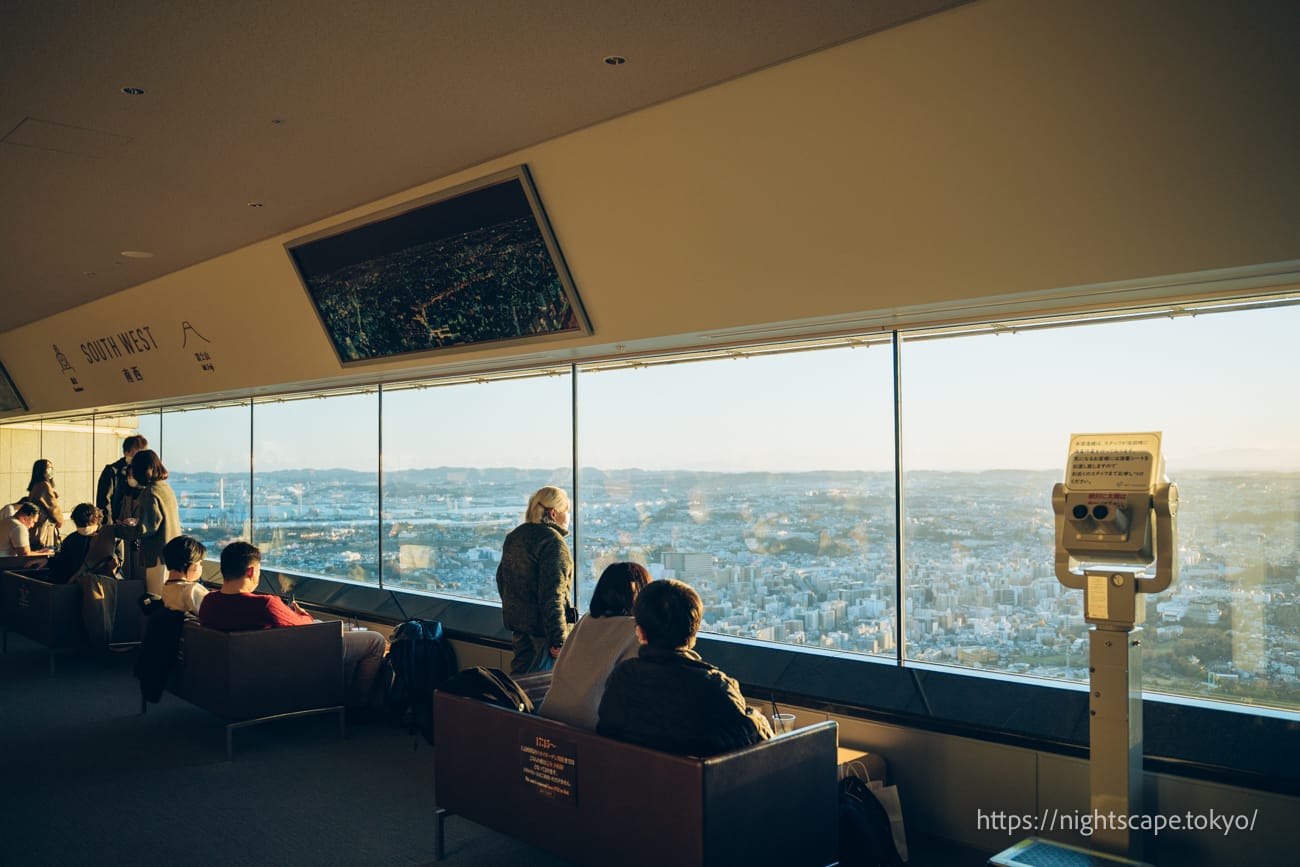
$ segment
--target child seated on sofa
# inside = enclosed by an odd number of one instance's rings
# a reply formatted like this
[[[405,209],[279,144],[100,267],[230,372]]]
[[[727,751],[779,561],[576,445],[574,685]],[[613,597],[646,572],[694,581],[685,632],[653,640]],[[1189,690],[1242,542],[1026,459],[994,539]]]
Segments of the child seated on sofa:
[[[168,571],[162,590],[162,600],[166,609],[186,613],[197,617],[200,604],[209,591],[199,581],[202,575],[202,566],[207,548],[195,538],[182,535],[172,539],[163,547],[162,558]]]
[[[633,609],[640,649],[637,657],[619,663],[609,677],[599,706],[597,730],[599,734],[680,755],[709,756],[743,747],[773,737],[767,718],[747,707],[737,682],[704,660],[692,649],[702,618],[702,601],[692,587],[675,580],[652,581],[637,595]]]

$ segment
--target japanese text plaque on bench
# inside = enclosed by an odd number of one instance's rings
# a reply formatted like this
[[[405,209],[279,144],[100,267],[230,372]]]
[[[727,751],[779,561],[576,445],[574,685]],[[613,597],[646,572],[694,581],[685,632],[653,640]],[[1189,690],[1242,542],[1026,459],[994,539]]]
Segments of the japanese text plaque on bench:
[[[552,800],[566,800],[576,805],[576,745],[569,743],[562,743],[526,730],[521,730],[519,737],[522,774],[523,781],[540,795]]]

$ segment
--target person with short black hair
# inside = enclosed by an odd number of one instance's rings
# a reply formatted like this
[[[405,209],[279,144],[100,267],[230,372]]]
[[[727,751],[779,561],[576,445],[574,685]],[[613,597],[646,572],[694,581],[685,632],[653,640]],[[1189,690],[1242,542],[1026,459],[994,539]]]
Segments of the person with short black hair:
[[[0,524],[0,556],[14,557],[19,556],[42,555],[53,553],[47,548],[32,550],[30,532],[38,518],[39,511],[36,505],[30,502],[22,501],[16,505],[13,516],[5,519]]]
[[[95,504],[104,514],[103,523],[114,523],[125,517],[133,517],[133,509],[124,509],[122,503],[124,496],[127,496],[129,486],[127,480],[130,470],[130,464],[136,453],[148,447],[147,439],[142,435],[137,434],[125,438],[122,445],[123,457],[103,467],[98,481]]]
[[[199,621],[206,627],[228,631],[289,627],[312,624],[315,619],[295,601],[287,605],[277,596],[255,592],[261,577],[261,552],[256,546],[244,541],[235,541],[226,546],[220,557],[223,584],[220,590],[206,594],[199,608]],[[343,633],[343,663],[349,706],[365,707],[377,699],[372,694],[377,675],[386,649],[386,641],[378,632],[367,630],[352,630]]]
[[[71,512],[71,517],[77,531],[64,539],[58,551],[49,561],[47,576],[51,583],[66,583],[82,566],[86,558],[92,537],[99,530],[103,514],[92,503],[79,503]]]
[[[209,591],[200,582],[203,562],[206,554],[206,548],[198,539],[182,535],[172,539],[163,547],[162,558],[167,570],[167,578],[162,587],[162,599],[165,609],[197,615],[202,601]]]
[[[609,677],[598,711],[597,733],[680,755],[708,756],[736,749],[772,737],[772,731],[765,717],[748,707],[736,681],[705,661],[693,649],[704,609],[696,590],[678,580],[651,581],[638,595],[634,607],[637,634],[641,645],[638,656],[620,663]]]
[[[537,714],[589,730],[596,730],[597,712],[607,679],[616,665],[637,655],[640,646],[632,614],[636,598],[652,579],[643,564],[631,562],[615,562],[604,569],[593,592],[588,613],[579,620],[567,638],[554,667],[551,685]]]

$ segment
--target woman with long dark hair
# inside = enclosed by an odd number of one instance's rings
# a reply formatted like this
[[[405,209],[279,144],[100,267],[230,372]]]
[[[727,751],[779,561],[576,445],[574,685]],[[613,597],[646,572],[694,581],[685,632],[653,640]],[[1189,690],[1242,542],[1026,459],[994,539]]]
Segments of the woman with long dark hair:
[[[57,548],[59,541],[59,531],[63,524],[64,516],[59,505],[59,497],[55,487],[52,460],[40,459],[34,462],[30,481],[27,487],[27,499],[38,507],[38,519],[31,532],[34,548]]]
[[[167,542],[181,534],[177,500],[167,480],[169,474],[156,452],[145,449],[136,453],[131,461],[130,474],[140,489],[135,506],[136,536],[140,542],[139,557],[145,572],[146,589],[149,593],[161,596],[167,570],[162,558],[162,552]]]
[[[604,569],[593,593],[588,613],[580,619],[568,637],[555,663],[551,686],[538,713],[542,716],[558,720],[589,730],[595,730],[599,705],[607,678],[617,663],[638,655],[639,647],[633,614],[635,598],[651,579],[645,566],[632,562],[615,562]]]

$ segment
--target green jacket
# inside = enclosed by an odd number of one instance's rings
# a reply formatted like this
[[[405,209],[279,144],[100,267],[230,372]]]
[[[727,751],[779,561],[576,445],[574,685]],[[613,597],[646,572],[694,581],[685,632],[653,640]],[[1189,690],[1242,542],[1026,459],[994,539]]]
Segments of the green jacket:
[[[502,558],[496,574],[497,585],[502,605],[504,626],[508,629],[534,636],[546,636],[552,646],[562,646],[568,631],[567,613],[572,593],[574,566],[572,557],[565,539],[566,531],[549,522],[522,524],[508,534],[503,545]]]

